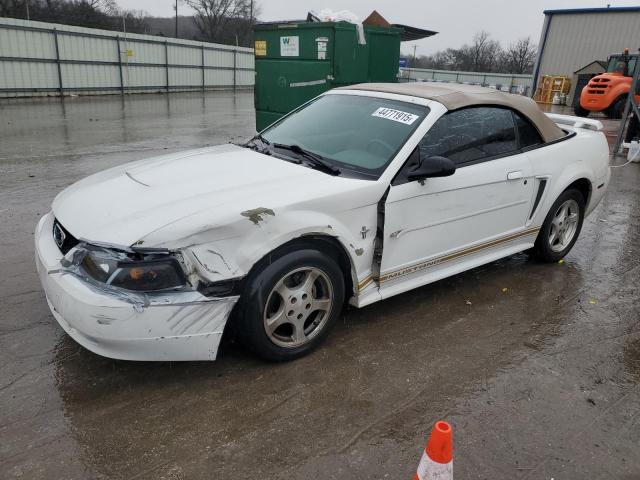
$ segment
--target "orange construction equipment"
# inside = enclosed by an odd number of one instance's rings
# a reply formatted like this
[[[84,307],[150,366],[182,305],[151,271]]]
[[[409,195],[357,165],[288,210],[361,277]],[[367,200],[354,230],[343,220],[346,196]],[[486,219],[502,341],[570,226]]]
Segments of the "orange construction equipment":
[[[438,421],[434,425],[416,472],[413,477],[413,480],[453,480],[452,466],[453,450],[452,429],[449,423],[442,421]]]
[[[621,118],[631,86],[635,69],[640,68],[637,54],[631,55],[626,48],[623,54],[609,56],[606,72],[592,78],[582,90],[580,97],[580,104],[575,109],[575,115],[585,117],[592,112],[603,112],[610,118]],[[640,92],[636,92],[636,101],[640,102]]]

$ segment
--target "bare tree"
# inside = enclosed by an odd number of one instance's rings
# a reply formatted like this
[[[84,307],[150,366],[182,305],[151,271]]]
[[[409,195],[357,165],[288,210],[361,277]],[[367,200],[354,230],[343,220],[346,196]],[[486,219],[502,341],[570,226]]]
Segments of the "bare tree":
[[[457,66],[459,51],[450,48],[445,50],[439,51],[429,56],[419,56],[415,62],[415,66],[419,68],[426,68],[440,70],[450,70]]]
[[[125,10],[118,12],[118,18],[116,24],[121,24],[120,22],[124,21],[126,32],[133,33],[149,34],[148,13],[142,10]]]
[[[124,10],[118,8],[116,0],[0,0],[0,17],[26,18],[27,1],[30,14],[30,19],[40,21],[112,30],[121,30],[124,17],[126,21],[127,31],[139,33],[147,32],[146,16],[144,12]]]
[[[475,34],[474,36],[472,45],[462,49],[467,51],[469,56],[468,62],[472,71],[481,72],[488,72],[492,70],[497,61],[498,57],[502,50],[499,42],[491,39],[489,33],[482,31]]]
[[[254,21],[257,11],[252,0],[184,0],[195,12],[194,20],[204,40],[211,41],[224,41],[228,35],[225,35],[225,28],[230,21],[237,20],[245,20]]]
[[[14,0],[0,0],[0,17],[6,17],[17,16],[16,13],[20,8],[22,12],[26,12],[26,8],[18,1]]]
[[[415,64],[418,68],[426,68],[456,71],[470,71],[482,73],[494,72],[499,73],[511,73],[515,74],[530,73],[533,69],[536,56],[536,46],[532,44],[529,38],[521,39],[509,46],[508,50],[503,50],[499,42],[492,40],[487,32],[481,31],[475,35],[471,45],[464,45],[457,49],[450,48],[439,51],[431,55],[417,58]]]
[[[518,40],[516,43],[510,45],[503,53],[502,64],[507,72],[517,74],[531,73],[534,65],[537,54],[537,47],[533,45],[529,37]]]
[[[85,0],[89,7],[95,10],[99,11],[108,15],[117,15],[119,10],[116,0]]]

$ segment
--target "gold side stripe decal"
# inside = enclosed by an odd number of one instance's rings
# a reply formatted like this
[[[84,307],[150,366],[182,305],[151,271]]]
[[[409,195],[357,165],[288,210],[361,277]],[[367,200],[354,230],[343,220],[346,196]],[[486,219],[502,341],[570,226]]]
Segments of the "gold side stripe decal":
[[[406,275],[414,273],[439,264],[467,256],[487,248],[489,248],[523,237],[537,234],[540,229],[539,227],[532,228],[478,245],[464,249],[439,257],[437,257],[427,261],[421,262],[415,265],[386,273],[379,278],[380,283],[387,281]],[[358,283],[358,290],[362,290],[375,280],[370,274]]]
[[[398,277],[417,272],[436,265],[470,255],[479,251],[499,245],[523,237],[535,234],[540,230],[536,227],[524,231],[509,235],[505,237],[472,247],[468,248],[426,261],[381,275],[380,279],[380,283],[394,279]]]
[[[358,290],[362,290],[363,289],[367,286],[373,281],[373,277],[370,275],[369,275],[363,279],[363,280],[359,282],[358,286]]]

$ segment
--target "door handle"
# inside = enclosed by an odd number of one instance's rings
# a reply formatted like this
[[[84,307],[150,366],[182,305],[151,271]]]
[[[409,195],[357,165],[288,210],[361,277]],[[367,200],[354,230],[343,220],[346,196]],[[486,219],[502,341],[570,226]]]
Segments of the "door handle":
[[[523,174],[522,171],[512,171],[507,174],[507,180],[516,180],[521,179],[523,178]]]

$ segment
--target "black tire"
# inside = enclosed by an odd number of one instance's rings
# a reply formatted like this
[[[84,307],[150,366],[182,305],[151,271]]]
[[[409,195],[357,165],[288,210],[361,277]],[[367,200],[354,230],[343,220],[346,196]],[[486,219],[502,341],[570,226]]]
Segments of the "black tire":
[[[345,293],[345,285],[343,273],[330,254],[305,246],[293,250],[288,249],[269,259],[269,262],[262,262],[248,277],[236,311],[236,326],[238,339],[249,349],[259,356],[269,361],[286,361],[301,357],[309,353],[322,343],[340,315],[344,305]],[[303,345],[293,345],[294,322],[283,324],[280,332],[267,333],[265,310],[272,307],[274,301],[283,301],[282,306],[290,307],[278,293],[272,291],[278,283],[289,274],[296,275],[296,270],[302,276],[306,269],[320,272],[326,276],[318,279],[323,283],[322,288],[315,282],[313,288],[331,290],[332,302],[328,312],[321,321],[313,318],[313,314],[321,315],[320,311],[311,311],[309,315],[310,327],[318,320],[318,331],[312,330],[313,334]],[[292,346],[277,345],[276,341],[287,341],[275,336],[285,337],[287,327],[291,327]],[[297,305],[291,307],[301,308],[302,303],[308,302],[300,297]],[[289,313],[283,312],[288,318]]]
[[[578,105],[574,107],[574,114],[579,117],[588,117],[591,112],[588,110],[584,108],[579,104]]]
[[[580,191],[572,188],[564,191],[556,200],[550,209],[540,230],[535,243],[534,251],[538,259],[544,262],[556,262],[563,258],[571,249],[577,240],[581,230],[584,219],[585,207],[585,200]],[[575,227],[575,231],[569,243],[561,250],[554,250],[550,242],[550,238],[552,227],[556,214],[562,205],[569,200],[573,200],[577,203],[578,213],[577,223]]]
[[[626,102],[626,95],[621,95],[613,102],[605,112],[608,118],[613,119],[620,119],[623,115]]]

